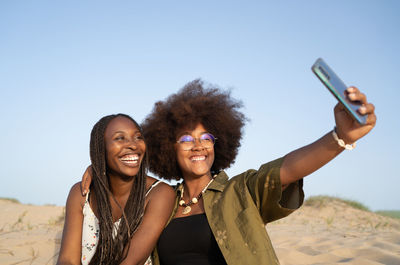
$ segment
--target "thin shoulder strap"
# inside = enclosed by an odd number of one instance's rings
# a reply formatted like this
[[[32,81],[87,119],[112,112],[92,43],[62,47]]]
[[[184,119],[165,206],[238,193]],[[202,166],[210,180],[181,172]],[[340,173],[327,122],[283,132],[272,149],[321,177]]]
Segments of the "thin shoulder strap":
[[[150,187],[146,192],[146,196],[149,194],[152,189],[160,183],[162,182],[159,180],[157,180],[154,182],[153,183]]]
[[[87,191],[85,202],[89,203],[89,197],[90,189],[88,189],[88,193]]]

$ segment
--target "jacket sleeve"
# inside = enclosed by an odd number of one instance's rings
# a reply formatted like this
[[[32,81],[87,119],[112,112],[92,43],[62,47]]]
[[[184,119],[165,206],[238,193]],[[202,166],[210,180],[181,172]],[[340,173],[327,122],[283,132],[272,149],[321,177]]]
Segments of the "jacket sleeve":
[[[244,175],[246,186],[255,204],[259,211],[264,223],[268,223],[287,216],[301,206],[304,200],[303,183],[303,179],[290,184],[283,192],[282,189],[280,179],[280,168],[283,161],[283,157],[262,165],[257,172],[257,170],[248,170]]]

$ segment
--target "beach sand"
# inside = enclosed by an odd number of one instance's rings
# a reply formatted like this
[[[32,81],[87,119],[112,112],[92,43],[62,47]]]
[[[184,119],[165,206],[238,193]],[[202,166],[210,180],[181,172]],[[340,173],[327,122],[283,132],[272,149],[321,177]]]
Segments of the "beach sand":
[[[290,216],[267,225],[267,229],[279,259],[282,265],[296,264],[352,264],[359,265],[385,264],[389,265],[400,264],[400,220],[381,216],[374,213],[355,209],[340,201],[333,200],[312,206],[304,206]],[[4,265],[29,264],[55,264],[60,246],[63,225],[64,207],[56,206],[42,206],[26,205],[6,200],[0,200],[0,264]]]

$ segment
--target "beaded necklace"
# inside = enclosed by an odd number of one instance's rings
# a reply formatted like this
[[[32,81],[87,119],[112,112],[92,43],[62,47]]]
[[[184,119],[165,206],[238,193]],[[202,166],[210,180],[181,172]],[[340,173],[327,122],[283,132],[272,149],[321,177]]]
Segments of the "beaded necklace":
[[[185,207],[184,208],[181,213],[185,215],[191,212],[191,205],[198,203],[203,194],[207,189],[209,186],[213,181],[217,175],[214,175],[213,177],[203,189],[198,196],[194,197],[186,204],[183,198],[184,192],[184,185],[182,182],[182,189],[180,197],[179,205],[183,207]]]

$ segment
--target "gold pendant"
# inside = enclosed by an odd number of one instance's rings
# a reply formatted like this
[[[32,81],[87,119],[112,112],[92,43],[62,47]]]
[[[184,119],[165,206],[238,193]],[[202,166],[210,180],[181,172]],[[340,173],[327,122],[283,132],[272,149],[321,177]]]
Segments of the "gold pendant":
[[[187,206],[183,209],[182,214],[189,214],[187,213],[191,212],[191,207],[189,206]]]

